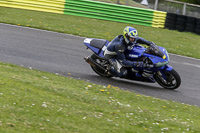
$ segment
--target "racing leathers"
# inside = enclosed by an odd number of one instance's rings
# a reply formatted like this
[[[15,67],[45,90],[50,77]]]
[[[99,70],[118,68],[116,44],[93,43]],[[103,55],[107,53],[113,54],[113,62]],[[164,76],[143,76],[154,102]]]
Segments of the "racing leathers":
[[[126,76],[127,74],[127,70],[124,68],[129,67],[134,67],[132,68],[141,67],[145,67],[146,65],[141,61],[131,61],[127,60],[125,55],[124,52],[128,49],[130,50],[134,48],[134,44],[135,45],[139,43],[142,44],[146,44],[148,46],[154,45],[153,43],[144,39],[140,37],[135,38],[134,42],[131,43],[131,45],[126,44],[125,40],[124,39],[123,35],[119,35],[110,42],[107,48],[104,53],[104,56],[109,59],[109,61],[112,67],[111,66],[111,70],[115,76],[122,77]]]

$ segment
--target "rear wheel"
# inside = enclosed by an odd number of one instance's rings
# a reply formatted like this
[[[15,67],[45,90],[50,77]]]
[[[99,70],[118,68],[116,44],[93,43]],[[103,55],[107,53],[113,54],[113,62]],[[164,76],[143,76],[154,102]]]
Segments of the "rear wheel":
[[[166,71],[161,73],[160,71],[156,73],[158,74],[155,75],[155,80],[156,80],[158,84],[167,89],[172,89],[170,90],[176,89],[180,86],[181,82],[181,79],[178,73],[173,69],[170,71]]]
[[[108,61],[107,61],[104,59],[98,58],[94,53],[91,57],[93,60],[94,61],[106,69],[110,66],[109,65]],[[113,77],[113,75],[108,73],[108,72],[105,71],[97,67],[91,65],[91,67],[95,73],[96,72],[98,75],[109,78]]]

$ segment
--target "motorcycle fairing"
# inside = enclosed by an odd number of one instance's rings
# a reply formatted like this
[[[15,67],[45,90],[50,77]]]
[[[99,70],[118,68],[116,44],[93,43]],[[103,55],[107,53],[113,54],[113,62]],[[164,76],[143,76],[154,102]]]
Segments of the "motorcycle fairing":
[[[169,56],[167,50],[165,48],[158,46],[159,50],[162,51],[163,55],[164,56],[159,56],[146,53],[143,54],[144,57],[148,57],[152,62],[152,63],[156,65],[156,67],[160,67],[164,66],[169,63],[169,59],[170,61]]]
[[[129,50],[127,50],[126,49],[125,54],[127,58],[128,59],[132,61],[136,61],[138,58],[142,57],[144,52],[145,52],[146,48],[143,47],[139,45],[135,45],[133,49]]]

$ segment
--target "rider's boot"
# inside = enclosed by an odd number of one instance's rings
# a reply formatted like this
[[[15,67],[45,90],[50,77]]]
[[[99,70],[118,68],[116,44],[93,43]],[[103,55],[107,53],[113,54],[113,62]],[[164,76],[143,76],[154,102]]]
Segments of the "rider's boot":
[[[114,76],[122,78],[127,76],[127,70],[115,59],[109,59],[109,62],[111,66],[110,69],[111,72]]]

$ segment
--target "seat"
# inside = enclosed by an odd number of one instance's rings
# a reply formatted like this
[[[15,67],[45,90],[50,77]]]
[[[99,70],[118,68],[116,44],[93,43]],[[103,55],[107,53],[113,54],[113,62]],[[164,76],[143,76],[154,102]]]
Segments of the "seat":
[[[93,39],[90,43],[90,45],[96,48],[101,49],[102,49],[105,44],[106,44],[107,40],[103,39]]]

